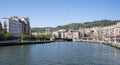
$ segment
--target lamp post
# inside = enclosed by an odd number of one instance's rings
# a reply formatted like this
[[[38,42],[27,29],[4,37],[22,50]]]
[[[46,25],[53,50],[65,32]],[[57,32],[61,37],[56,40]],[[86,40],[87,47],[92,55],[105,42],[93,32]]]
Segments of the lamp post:
[[[23,32],[22,34],[22,43],[23,41]]]
[[[23,42],[23,33],[22,31],[21,38],[21,42]]]
[[[115,29],[114,36],[114,41],[116,44],[116,31]]]

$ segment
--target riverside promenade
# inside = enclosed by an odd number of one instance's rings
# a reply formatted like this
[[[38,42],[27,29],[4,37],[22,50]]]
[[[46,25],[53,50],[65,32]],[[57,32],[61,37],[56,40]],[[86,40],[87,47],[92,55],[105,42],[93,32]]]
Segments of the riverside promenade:
[[[103,41],[97,40],[76,40],[73,42],[88,42],[101,44],[107,45],[113,47],[120,49],[120,43],[117,43],[109,41],[105,41],[101,40]]]
[[[10,40],[12,41],[0,41],[0,46],[7,46],[20,45],[24,45],[33,44],[37,44],[50,43],[54,41],[46,40],[42,41],[38,40],[34,41],[36,40],[32,41],[28,40],[24,41],[14,41]]]

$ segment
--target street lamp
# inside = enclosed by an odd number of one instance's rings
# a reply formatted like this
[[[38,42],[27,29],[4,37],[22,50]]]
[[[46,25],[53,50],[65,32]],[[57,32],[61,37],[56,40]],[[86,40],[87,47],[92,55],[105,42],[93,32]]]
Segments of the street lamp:
[[[114,41],[116,44],[116,38],[117,40],[116,35],[116,31],[115,29],[114,36]]]

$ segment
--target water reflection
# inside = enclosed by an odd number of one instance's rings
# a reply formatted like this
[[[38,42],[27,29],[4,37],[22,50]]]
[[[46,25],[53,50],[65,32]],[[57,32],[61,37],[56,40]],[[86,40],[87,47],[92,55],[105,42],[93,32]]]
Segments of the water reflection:
[[[0,64],[5,65],[15,65],[19,63],[19,64],[26,63],[24,64],[28,63],[27,60],[29,60],[29,56],[28,58],[30,50],[30,46],[26,47],[28,46],[7,46],[5,47],[1,47],[0,50],[1,54],[0,55],[1,60],[0,58]]]
[[[118,65],[120,64],[119,60],[120,62],[120,50],[109,46],[98,44],[89,43],[77,42],[54,42],[56,43],[44,44],[28,45],[16,46],[12,46],[0,47],[0,64],[3,65]]]

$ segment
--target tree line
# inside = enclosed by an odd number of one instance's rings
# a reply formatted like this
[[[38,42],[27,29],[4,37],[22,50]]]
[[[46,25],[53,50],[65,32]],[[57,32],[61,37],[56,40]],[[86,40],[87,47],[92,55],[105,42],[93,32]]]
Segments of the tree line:
[[[48,40],[53,36],[49,34],[43,35],[36,35],[38,36],[32,35],[24,34],[16,36],[14,36],[10,33],[5,33],[5,34],[2,32],[0,32],[0,41],[7,40],[19,40],[17,39],[22,40]]]
[[[10,40],[16,38],[13,36],[12,35],[11,33],[5,33],[5,34],[1,32],[0,33],[0,40]]]
[[[32,35],[25,34],[17,36],[18,39],[29,40],[51,40],[49,39],[53,36],[49,34],[43,35],[45,34],[39,35]]]

